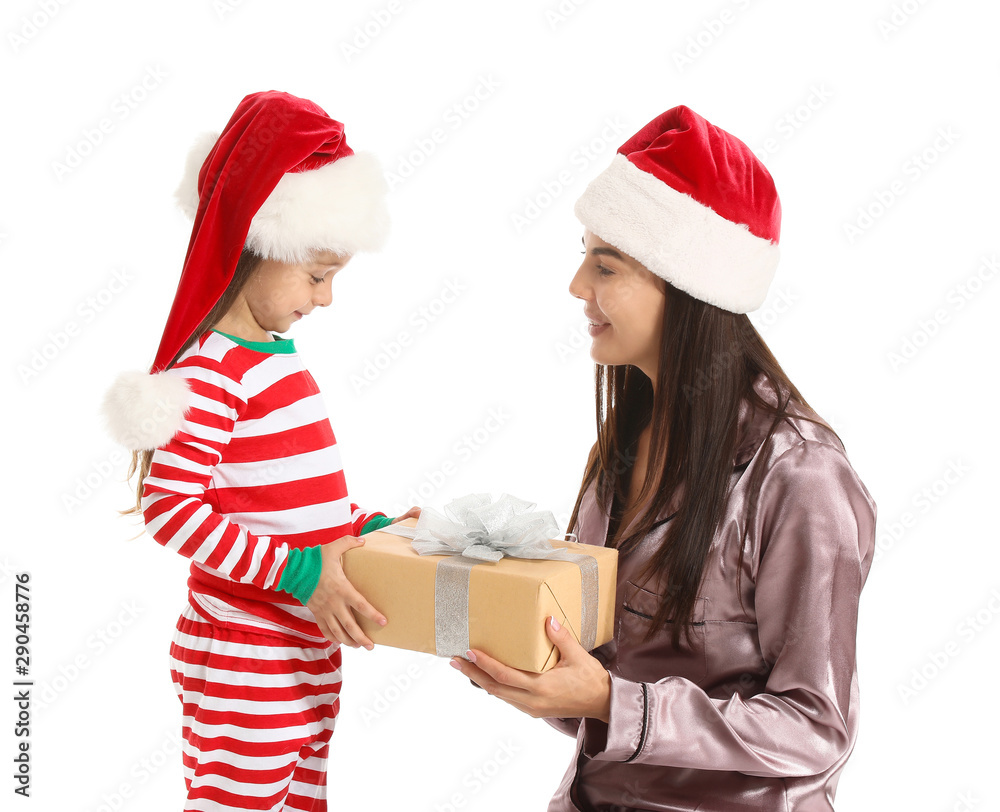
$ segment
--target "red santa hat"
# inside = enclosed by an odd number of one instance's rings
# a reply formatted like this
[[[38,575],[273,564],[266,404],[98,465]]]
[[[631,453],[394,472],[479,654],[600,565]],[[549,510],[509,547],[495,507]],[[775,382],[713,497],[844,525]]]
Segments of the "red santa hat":
[[[157,448],[169,441],[180,426],[188,404],[188,389],[182,376],[162,374],[228,288],[244,246],[263,258],[292,263],[304,262],[316,251],[346,254],[380,249],[388,232],[387,185],[379,162],[369,154],[355,154],[344,138],[344,127],[312,102],[282,92],[270,91],[245,96],[220,135],[210,134],[199,139],[189,154],[185,176],[177,191],[178,204],[195,219],[181,277],[150,372],[128,372],[120,376],[105,398],[104,411],[112,437],[133,450]]]
[[[610,166],[589,184],[574,208],[577,217],[589,231],[639,261],[653,273],[698,299],[735,313],[751,312],[762,304],[779,260],[780,204],[771,175],[744,143],[684,106],[678,106],[653,119],[620,147]]]

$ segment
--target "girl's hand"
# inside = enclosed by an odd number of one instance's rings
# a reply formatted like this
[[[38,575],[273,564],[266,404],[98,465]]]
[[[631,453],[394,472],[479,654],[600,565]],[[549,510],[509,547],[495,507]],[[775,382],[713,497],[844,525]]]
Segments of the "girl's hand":
[[[610,713],[611,677],[600,661],[588,653],[565,627],[560,627],[552,617],[545,624],[549,639],[558,647],[560,659],[556,666],[541,675],[508,667],[478,650],[467,652],[468,660],[455,656],[451,664],[488,692],[531,716],[556,718],[589,717],[608,722]]]
[[[419,518],[421,512],[421,508],[415,506],[410,508],[407,512],[395,518],[390,524],[394,524],[409,518]]]
[[[351,584],[344,573],[341,558],[346,550],[364,545],[363,539],[351,536],[345,536],[322,547],[322,569],[319,581],[310,599],[306,605],[313,613],[321,631],[326,639],[353,647],[363,646],[370,651],[375,645],[362,631],[354,615],[355,611],[384,627],[387,621]]]

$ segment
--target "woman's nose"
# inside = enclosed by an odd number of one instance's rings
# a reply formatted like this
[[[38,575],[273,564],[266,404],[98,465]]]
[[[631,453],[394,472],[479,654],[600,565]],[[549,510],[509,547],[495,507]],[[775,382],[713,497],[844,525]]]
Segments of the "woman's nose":
[[[585,300],[590,299],[588,286],[584,283],[583,276],[583,267],[582,264],[571,280],[568,291],[573,296]]]

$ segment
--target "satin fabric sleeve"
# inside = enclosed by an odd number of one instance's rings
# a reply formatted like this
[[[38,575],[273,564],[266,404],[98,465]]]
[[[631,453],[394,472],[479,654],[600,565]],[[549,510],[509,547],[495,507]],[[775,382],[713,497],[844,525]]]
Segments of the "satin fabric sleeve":
[[[690,680],[669,676],[654,683],[634,683],[612,675],[610,723],[588,718],[584,723],[584,753],[592,759],[739,772],[756,776],[788,777],[818,774],[828,769],[852,747],[847,721],[855,672],[855,647],[858,601],[874,549],[875,505],[841,451],[833,446],[806,440],[781,455],[764,478],[758,515],[753,529],[760,552],[756,566],[754,603],[760,649],[771,669],[763,692],[749,697],[712,698]]]
[[[576,738],[578,734],[580,725],[582,720],[579,718],[553,718],[545,717],[544,720],[552,727],[560,732],[572,737]]]

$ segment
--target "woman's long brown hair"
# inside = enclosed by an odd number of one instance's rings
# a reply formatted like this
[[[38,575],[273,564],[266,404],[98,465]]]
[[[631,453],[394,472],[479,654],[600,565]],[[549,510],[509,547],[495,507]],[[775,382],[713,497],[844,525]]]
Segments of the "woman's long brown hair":
[[[659,352],[658,377],[655,396],[650,379],[635,366],[596,366],[597,440],[590,452],[582,483],[568,527],[575,531],[583,495],[596,480],[597,500],[612,506],[607,539],[614,539],[623,519],[638,438],[652,421],[648,466],[636,503],[641,505],[652,495],[648,509],[636,519],[632,530],[614,545],[624,553],[649,533],[679,487],[684,482],[676,512],[645,574],[657,579],[661,601],[648,633],[672,623],[673,644],[678,645],[682,628],[688,632],[713,537],[725,511],[736,452],[740,401],[748,398],[754,408],[773,417],[764,444],[765,454],[791,400],[811,410],[745,314],[735,314],[698,300],[668,284]],[[741,561],[759,495],[764,466],[756,466],[749,484],[748,510],[741,543]],[[761,372],[777,395],[777,408],[761,398],[752,385]]]
[[[244,248],[236,265],[232,279],[219,300],[192,335],[184,344],[166,368],[172,367],[186,351],[220,320],[231,308],[246,284],[264,259],[250,250]],[[136,503],[128,509],[118,512],[122,515],[142,515],[142,503],[143,483],[150,470],[154,450],[148,449],[133,452],[126,479],[130,480],[135,473],[139,474],[136,490]]]

